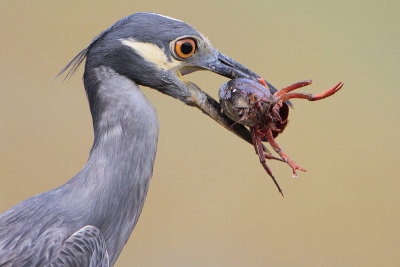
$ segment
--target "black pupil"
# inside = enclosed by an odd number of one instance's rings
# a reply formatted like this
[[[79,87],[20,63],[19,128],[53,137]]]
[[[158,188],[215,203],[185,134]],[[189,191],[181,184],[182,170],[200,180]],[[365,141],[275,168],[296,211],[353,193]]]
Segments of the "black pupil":
[[[190,54],[192,52],[193,48],[192,44],[188,42],[186,42],[182,44],[180,50],[181,48],[181,52],[186,55]]]

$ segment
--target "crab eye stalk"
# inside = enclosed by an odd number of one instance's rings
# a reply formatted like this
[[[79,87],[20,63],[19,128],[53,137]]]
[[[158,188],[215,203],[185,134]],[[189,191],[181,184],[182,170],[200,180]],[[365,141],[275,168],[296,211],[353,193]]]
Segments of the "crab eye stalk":
[[[175,52],[178,57],[182,59],[186,59],[192,56],[196,50],[196,42],[191,38],[185,38],[177,41],[176,40],[175,47]]]

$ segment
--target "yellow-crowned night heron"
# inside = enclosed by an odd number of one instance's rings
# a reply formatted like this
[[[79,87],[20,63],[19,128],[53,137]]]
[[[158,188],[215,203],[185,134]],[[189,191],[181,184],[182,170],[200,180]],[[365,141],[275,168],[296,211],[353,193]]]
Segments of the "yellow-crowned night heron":
[[[53,190],[34,196],[11,208],[0,215],[0,266],[113,266],[137,221],[143,206],[152,172],[156,152],[158,135],[158,123],[156,111],[140,90],[138,85],[148,86],[200,109],[215,120],[247,141],[252,141],[249,132],[239,124],[235,124],[221,113],[219,104],[193,84],[183,79],[183,75],[199,70],[209,70],[229,78],[245,78],[257,80],[258,75],[214,49],[205,37],[186,23],[175,19],[153,13],[136,13],[120,20],[99,35],[66,66],[62,72],[68,71],[67,76],[71,75],[85,59],[84,83],[93,120],[94,134],[94,141],[87,164],[79,173],[65,184]]]

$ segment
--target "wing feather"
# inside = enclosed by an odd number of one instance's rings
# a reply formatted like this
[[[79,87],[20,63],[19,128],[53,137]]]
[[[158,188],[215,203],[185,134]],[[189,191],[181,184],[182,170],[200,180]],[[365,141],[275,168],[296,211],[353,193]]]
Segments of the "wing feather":
[[[77,267],[81,266],[100,267],[109,267],[109,262],[108,253],[106,247],[105,241],[99,229],[94,226],[89,225],[82,228],[69,237],[64,243],[60,251],[59,255],[53,262],[50,266],[54,267],[59,266],[66,266]]]

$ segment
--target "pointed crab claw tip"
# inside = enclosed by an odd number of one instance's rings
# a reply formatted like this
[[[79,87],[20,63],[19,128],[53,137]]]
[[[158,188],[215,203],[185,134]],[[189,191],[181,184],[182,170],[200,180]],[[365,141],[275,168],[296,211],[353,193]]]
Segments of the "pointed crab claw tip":
[[[342,89],[344,84],[342,81],[338,83],[335,87],[334,93],[335,93],[341,89]]]
[[[293,175],[292,176],[293,178],[297,178],[298,176],[297,172],[295,171],[297,170],[304,171],[302,172],[307,172],[306,169],[302,168],[303,167],[296,166],[296,167],[293,171]]]

